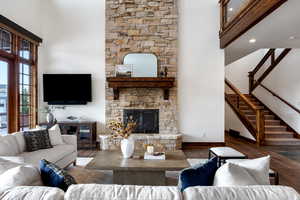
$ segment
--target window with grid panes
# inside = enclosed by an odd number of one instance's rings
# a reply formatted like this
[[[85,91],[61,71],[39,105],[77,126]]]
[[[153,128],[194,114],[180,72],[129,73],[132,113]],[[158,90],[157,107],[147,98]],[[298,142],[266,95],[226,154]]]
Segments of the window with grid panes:
[[[37,123],[37,63],[38,47],[42,40],[42,39],[11,21],[3,16],[0,16],[0,59],[4,64],[0,65],[3,69],[7,69],[7,77],[0,77],[3,83],[0,82],[2,85],[6,84],[7,91],[4,95],[1,88],[2,96],[6,95],[6,105],[3,104],[4,100],[0,102],[0,106],[7,107],[7,112],[2,115],[6,114],[7,120],[0,120],[1,121],[6,123],[0,123],[0,127],[6,127],[6,133],[11,133],[35,127]]]
[[[32,81],[32,73],[31,66],[27,64],[21,63],[20,62],[19,75],[19,124],[20,130],[25,130],[30,127],[30,123],[32,120],[32,112],[33,107],[32,102],[32,86],[33,88]]]
[[[4,29],[0,28],[0,50],[2,50],[8,53],[11,53],[12,49],[12,34]]]

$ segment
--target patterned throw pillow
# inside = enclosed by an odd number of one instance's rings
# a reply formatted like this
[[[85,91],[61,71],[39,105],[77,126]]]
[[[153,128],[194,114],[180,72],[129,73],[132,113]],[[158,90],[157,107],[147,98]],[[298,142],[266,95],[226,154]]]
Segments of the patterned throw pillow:
[[[26,150],[29,152],[36,151],[40,149],[46,149],[54,147],[51,144],[49,135],[48,130],[36,130],[34,131],[26,131],[23,133],[25,140],[26,146]]]
[[[40,161],[40,165],[41,177],[43,182],[45,186],[54,187],[60,188],[61,189],[65,191],[73,184],[77,184],[74,178],[70,175],[64,170],[60,168],[54,164],[44,159]]]

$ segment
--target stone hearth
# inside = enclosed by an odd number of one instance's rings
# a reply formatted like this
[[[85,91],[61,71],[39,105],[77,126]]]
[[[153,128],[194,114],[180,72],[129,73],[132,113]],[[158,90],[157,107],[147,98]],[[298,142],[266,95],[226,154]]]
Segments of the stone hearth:
[[[164,146],[165,150],[170,151],[177,150],[182,148],[182,135],[180,134],[175,135],[167,134],[154,134],[156,135],[150,134],[133,134],[132,137],[134,138],[135,142],[135,148],[136,150],[140,150],[144,149],[144,144],[156,144],[158,143]],[[103,150],[114,150],[119,149],[121,138],[112,140],[108,135],[100,135],[100,149]]]

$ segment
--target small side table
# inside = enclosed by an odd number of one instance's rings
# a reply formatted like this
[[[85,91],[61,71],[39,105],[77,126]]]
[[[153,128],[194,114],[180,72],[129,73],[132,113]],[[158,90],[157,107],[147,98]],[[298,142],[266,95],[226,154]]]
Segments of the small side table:
[[[209,149],[209,154],[208,156],[210,160],[213,157],[217,157],[218,161],[218,167],[219,167],[227,161],[225,160],[232,159],[246,159],[247,157],[247,156],[240,152],[230,147],[214,147]]]

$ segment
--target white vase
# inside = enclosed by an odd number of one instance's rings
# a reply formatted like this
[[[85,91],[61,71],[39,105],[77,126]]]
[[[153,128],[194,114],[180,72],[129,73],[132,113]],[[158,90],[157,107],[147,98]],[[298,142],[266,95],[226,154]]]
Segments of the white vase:
[[[134,140],[130,137],[127,139],[123,139],[121,142],[121,150],[124,158],[126,158],[126,159],[131,157],[133,155],[134,151]]]
[[[46,119],[49,124],[53,124],[54,120],[54,115],[51,113],[47,113]]]

